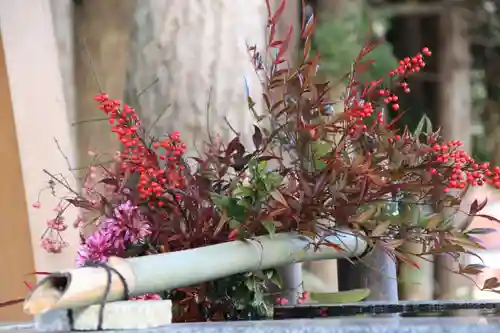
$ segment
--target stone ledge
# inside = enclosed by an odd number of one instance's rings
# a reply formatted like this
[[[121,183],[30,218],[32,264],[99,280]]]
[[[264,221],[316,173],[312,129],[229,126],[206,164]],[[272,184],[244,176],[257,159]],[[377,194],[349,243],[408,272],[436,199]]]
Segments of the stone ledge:
[[[451,333],[500,333],[500,318],[464,317],[423,317],[421,318],[349,318],[294,320],[287,320],[244,322],[231,322],[188,324],[172,324],[156,328],[133,330],[126,330],[127,333],[253,333]],[[35,328],[22,327],[16,328],[11,325],[4,329],[0,328],[1,332],[30,333],[36,333]],[[105,331],[111,333],[125,332],[122,330]]]
[[[123,301],[107,303],[104,308],[102,326],[103,330],[148,329],[167,325],[171,323],[171,301],[167,300],[142,300],[140,301]],[[72,330],[81,331],[95,331],[97,328],[100,305],[94,305],[83,308],[73,309],[71,312],[67,310],[60,310],[50,311],[36,317],[35,322],[35,330],[43,332],[64,332]]]

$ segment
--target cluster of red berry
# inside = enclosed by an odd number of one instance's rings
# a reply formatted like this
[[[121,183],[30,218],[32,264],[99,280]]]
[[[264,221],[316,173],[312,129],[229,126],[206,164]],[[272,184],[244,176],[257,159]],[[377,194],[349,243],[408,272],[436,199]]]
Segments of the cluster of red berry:
[[[371,82],[360,95],[357,90],[358,82],[353,81],[349,84],[348,88],[350,96],[345,99],[345,111],[353,122],[349,126],[348,133],[351,137],[356,136],[360,133],[366,131],[367,127],[365,124],[365,120],[373,115],[375,108],[373,103],[369,101],[373,91],[375,94],[375,99],[382,98],[383,103],[390,106],[393,111],[397,111],[400,109],[399,98],[396,94],[387,89],[378,89],[383,80]],[[405,57],[394,70],[389,73],[391,77],[405,78],[413,73],[418,72],[426,65],[424,61],[424,56],[431,56],[431,51],[426,47],[413,57]],[[382,112],[377,112],[374,124],[384,124],[384,118]],[[403,80],[399,84],[405,93],[410,93],[408,82]]]
[[[160,199],[165,193],[167,188],[175,188],[180,189],[185,188],[185,172],[182,158],[186,148],[185,144],[181,141],[179,132],[175,132],[161,140],[148,145],[139,133],[140,123],[134,109],[125,104],[122,106],[120,101],[112,100],[105,94],[95,96],[95,100],[100,103],[100,109],[106,113],[112,126],[111,131],[117,135],[124,148],[121,154],[121,167],[123,172],[138,172],[140,176],[138,186],[139,195],[141,199],[148,200],[150,205],[161,207],[166,204]],[[160,166],[160,161],[164,162],[165,166]]]
[[[430,148],[435,154],[434,160],[438,165],[449,164],[450,175],[446,178],[447,182],[444,191],[447,192],[451,189],[465,189],[468,185],[475,186],[481,186],[486,183],[494,186],[500,188],[500,167],[490,167],[490,163],[478,163],[464,151],[457,149],[463,145],[461,141],[451,141],[443,144],[435,144]],[[435,167],[429,169],[430,175],[443,177],[443,172],[439,172]]]
[[[298,304],[302,304],[310,300],[310,293],[306,291],[304,291],[298,296],[297,300]],[[278,305],[285,305],[289,303],[289,300],[285,298],[281,297],[277,296],[279,297],[276,297],[275,302]]]

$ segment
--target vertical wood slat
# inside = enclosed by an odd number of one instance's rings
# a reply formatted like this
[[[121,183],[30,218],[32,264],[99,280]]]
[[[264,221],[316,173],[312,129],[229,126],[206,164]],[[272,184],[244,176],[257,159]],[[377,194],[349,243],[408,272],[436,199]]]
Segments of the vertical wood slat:
[[[19,154],[21,178],[19,177],[7,191],[14,193],[15,189],[24,187],[24,196],[3,203],[19,211],[26,210],[30,228],[19,233],[19,238],[26,242],[31,238],[34,267],[37,271],[53,271],[74,266],[75,251],[79,243],[78,230],[71,227],[63,233],[63,237],[70,245],[60,254],[56,255],[47,253],[40,248],[40,239],[46,227],[45,222],[56,214],[53,210],[59,202],[46,191],[42,198],[42,208],[34,209],[31,204],[36,201],[40,191],[47,184],[48,178],[43,172],[44,168],[56,174],[61,172],[73,187],[75,182],[68,169],[68,163],[74,164],[74,148],[71,135],[56,40],[49,1],[27,0],[14,1],[0,1],[0,26],[2,34],[6,68]],[[76,210],[67,210],[65,216],[70,226],[76,217]],[[33,264],[21,270],[26,274],[33,271]],[[18,257],[17,266],[25,265],[24,261]],[[54,142],[54,138],[58,140],[63,154]],[[4,173],[4,182],[12,176]],[[67,193],[58,188],[59,196]],[[15,223],[21,224],[23,219],[19,218]],[[16,204],[20,204],[18,208],[14,208]],[[0,215],[3,222],[5,217]]]
[[[23,297],[28,291],[22,280],[34,283],[34,277],[25,277],[26,273],[34,271],[34,265],[31,242],[29,236],[29,229],[28,214],[26,208],[25,194],[20,163],[20,157],[16,135],[6,68],[2,43],[0,36],[0,112],[1,116],[0,127],[0,154],[2,158],[0,165],[0,173],[3,177],[0,186],[0,302]],[[0,321],[14,321],[25,320],[30,318],[23,314],[21,304],[9,307],[0,308]]]

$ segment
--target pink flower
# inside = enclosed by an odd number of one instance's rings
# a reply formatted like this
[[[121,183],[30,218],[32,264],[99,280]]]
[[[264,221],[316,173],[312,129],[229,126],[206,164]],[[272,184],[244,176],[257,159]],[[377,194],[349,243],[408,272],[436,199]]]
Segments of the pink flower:
[[[83,266],[86,261],[101,262],[106,262],[109,256],[116,252],[113,248],[112,235],[108,233],[103,229],[99,229],[93,234],[87,238],[86,242],[81,246],[77,252],[76,265],[79,266]]]
[[[151,231],[149,222],[146,218],[140,211],[138,207],[133,205],[130,201],[128,201],[115,208],[114,213],[112,218],[108,218],[104,223],[104,229],[113,234],[117,248],[123,248],[130,244],[136,244],[151,234]]]
[[[144,294],[146,295],[137,296],[130,299],[131,300],[136,300],[134,301],[141,300],[162,300],[161,296],[157,294]]]
[[[138,207],[133,205],[129,200],[114,209],[113,216],[108,218],[101,224],[99,229],[94,234],[90,236],[80,248],[77,254],[76,265],[80,266],[84,265],[86,261],[102,262],[106,262],[110,255],[121,256],[128,245],[136,244],[151,234],[150,223],[140,211]]]

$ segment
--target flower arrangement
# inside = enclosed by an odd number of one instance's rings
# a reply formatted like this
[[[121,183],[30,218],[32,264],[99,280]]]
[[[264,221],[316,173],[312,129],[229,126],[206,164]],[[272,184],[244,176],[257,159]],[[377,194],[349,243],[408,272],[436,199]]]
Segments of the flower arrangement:
[[[122,145],[112,164],[91,164],[85,177],[82,191],[68,188],[63,178],[47,172],[52,195],[58,195],[58,187],[65,187],[71,194],[62,196],[54,218],[47,222],[47,230],[42,239],[42,248],[57,254],[64,249],[63,231],[68,227],[63,214],[70,205],[97,214],[95,221],[76,220],[75,227],[82,227],[82,223],[95,223],[96,231],[83,240],[75,261],[78,266],[90,261],[105,262],[109,256],[132,257],[189,249],[262,235],[293,231],[309,236],[319,245],[337,246],[326,241],[326,237],[349,229],[371,244],[381,246],[395,259],[415,264],[410,255],[400,248],[407,241],[423,243],[425,254],[448,253],[457,258],[482,245],[472,236],[489,230],[461,230],[452,224],[453,215],[459,210],[460,201],[469,187],[490,184],[500,188],[500,168],[477,163],[460,148],[460,141],[443,141],[438,131],[433,131],[428,119],[424,117],[415,132],[395,129],[397,118],[391,122],[384,121],[384,111],[402,113],[397,94],[411,92],[405,78],[425,68],[425,57],[431,56],[431,51],[425,47],[415,56],[402,59],[389,75],[391,86],[383,86],[384,80],[364,82],[363,77],[373,62],[367,58],[376,45],[368,38],[346,79],[347,90],[340,103],[326,100],[329,84],[316,81],[319,55],[310,56],[311,38],[316,22],[314,16],[301,25],[301,35],[304,45],[302,58],[297,68],[289,68],[284,57],[291,33],[283,40],[275,40],[276,26],[285,5],[284,0],[276,12],[271,13],[269,4],[268,40],[266,54],[260,54],[255,47],[248,47],[252,62],[263,79],[265,114],[256,116],[253,138],[254,147],[245,147],[237,136],[227,144],[213,137],[200,157],[194,157],[194,166],[187,163],[182,133],[175,132],[160,138],[148,138],[133,108],[100,93],[95,99]],[[142,296],[137,299],[171,298],[175,306],[174,318],[177,322],[258,318],[270,317],[274,303],[287,303],[269,290],[282,284],[275,269],[261,272],[244,273],[199,285]],[[479,264],[460,267],[459,274],[479,274],[482,268]],[[478,215],[486,203],[474,202],[468,216]],[[399,204],[401,213],[395,217],[386,207],[391,203]],[[500,284],[493,278],[486,281],[482,289],[494,289]],[[432,207],[432,215],[419,216],[420,206]],[[271,64],[264,63],[269,53],[274,55]],[[254,101],[249,96],[249,109],[254,110]],[[303,294],[299,301],[307,301],[308,294]],[[38,200],[33,207],[41,207]]]

